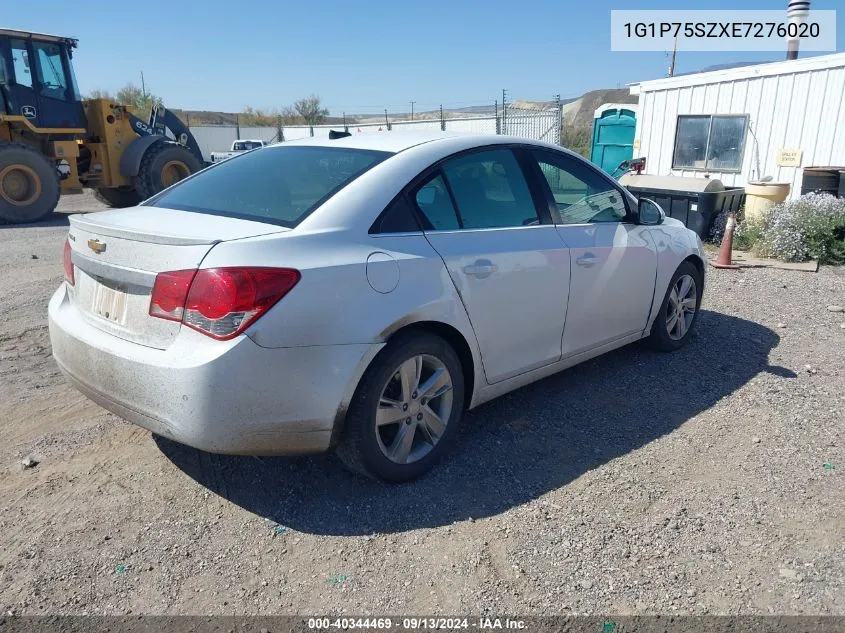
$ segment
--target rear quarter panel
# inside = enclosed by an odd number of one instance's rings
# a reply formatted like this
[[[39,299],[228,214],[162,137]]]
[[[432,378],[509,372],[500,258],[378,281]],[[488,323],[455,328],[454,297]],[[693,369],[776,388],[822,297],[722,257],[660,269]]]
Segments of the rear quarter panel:
[[[237,265],[291,267],[300,270],[302,277],[296,287],[246,332],[254,341],[264,347],[287,347],[321,345],[340,345],[384,342],[395,331],[405,325],[421,321],[435,321],[452,325],[475,348],[475,339],[466,313],[442,261],[422,234],[412,234],[353,237],[349,231],[338,230],[309,233],[291,233],[232,241],[216,245],[203,262],[202,268]]]

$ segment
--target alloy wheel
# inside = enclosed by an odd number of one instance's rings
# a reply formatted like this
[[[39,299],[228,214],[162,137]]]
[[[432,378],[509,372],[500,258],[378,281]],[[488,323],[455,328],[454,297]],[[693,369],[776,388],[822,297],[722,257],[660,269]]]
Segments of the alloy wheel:
[[[397,464],[409,464],[422,459],[433,449],[443,435],[453,411],[453,385],[452,378],[444,363],[434,356],[424,354],[415,356],[403,362],[391,375],[381,392],[375,417],[376,435],[379,447],[385,457]]]
[[[697,301],[697,289],[695,281],[691,275],[684,274],[677,279],[669,295],[666,312],[666,327],[669,337],[676,341],[683,339],[691,326],[695,316]]]

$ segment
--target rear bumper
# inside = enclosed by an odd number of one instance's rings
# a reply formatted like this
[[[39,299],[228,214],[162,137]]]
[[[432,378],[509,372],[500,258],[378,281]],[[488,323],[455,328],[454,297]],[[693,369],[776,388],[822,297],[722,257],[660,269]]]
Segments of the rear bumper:
[[[174,343],[164,351],[125,341],[93,327],[68,300],[66,287],[63,283],[49,303],[49,325],[53,354],[61,370],[80,391],[106,409],[131,422],[167,438],[208,452],[260,455],[290,455],[322,452],[329,448],[335,423],[341,416],[363,372],[382,345],[340,345],[263,349],[245,335],[226,342],[214,341],[188,328],[182,328]]]

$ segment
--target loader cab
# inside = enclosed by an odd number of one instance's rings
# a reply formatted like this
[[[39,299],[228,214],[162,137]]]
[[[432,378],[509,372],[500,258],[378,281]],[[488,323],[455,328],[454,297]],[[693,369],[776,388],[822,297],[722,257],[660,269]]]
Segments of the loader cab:
[[[0,29],[0,113],[23,116],[34,126],[40,128],[86,128],[86,120],[72,65],[72,51],[77,41],[69,38],[3,29]]]

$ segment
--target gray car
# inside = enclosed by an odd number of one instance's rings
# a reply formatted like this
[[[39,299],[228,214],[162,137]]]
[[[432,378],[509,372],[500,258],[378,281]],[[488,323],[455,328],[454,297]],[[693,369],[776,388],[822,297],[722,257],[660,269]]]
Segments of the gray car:
[[[638,201],[608,176],[578,156],[553,145],[505,136],[388,133],[284,143],[250,152],[202,171],[133,208],[71,217],[64,262],[66,279],[48,305],[54,359],[72,383],[106,409],[161,436],[210,452],[263,455],[319,453],[333,448],[355,470],[392,481],[412,479],[425,471],[453,444],[463,412],[512,390],[644,337],[661,350],[675,350],[686,342],[695,323],[705,280],[705,256],[699,237],[648,201]]]

